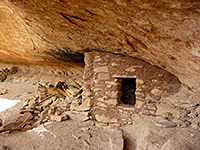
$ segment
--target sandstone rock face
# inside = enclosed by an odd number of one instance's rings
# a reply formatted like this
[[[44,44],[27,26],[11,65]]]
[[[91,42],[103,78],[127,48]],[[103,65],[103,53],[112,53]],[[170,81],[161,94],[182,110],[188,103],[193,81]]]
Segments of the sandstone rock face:
[[[74,61],[69,58],[74,58],[76,62],[82,60],[76,52],[83,52],[87,50],[96,50],[122,54],[138,58],[164,69],[170,72],[178,77],[182,83],[196,90],[200,88],[200,8],[200,4],[199,0],[187,1],[189,0],[174,0],[173,2],[168,0],[147,0],[143,1],[131,0],[98,1],[86,0],[39,0],[35,1],[29,0],[23,1],[5,0],[0,3],[0,61],[12,63],[29,63],[52,62],[57,60]]]

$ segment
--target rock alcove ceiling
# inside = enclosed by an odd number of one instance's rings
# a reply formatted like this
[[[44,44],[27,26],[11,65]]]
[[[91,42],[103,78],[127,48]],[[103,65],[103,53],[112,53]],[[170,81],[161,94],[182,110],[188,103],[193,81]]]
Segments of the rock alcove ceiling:
[[[76,62],[83,62],[82,54],[86,51],[96,50],[121,54],[138,58],[164,69],[177,76],[182,83],[193,90],[200,90],[200,0],[176,0],[172,1],[168,0],[146,0],[142,1],[132,0],[104,0],[106,1],[76,0],[4,0],[0,2],[0,61],[6,63],[40,64],[49,63],[66,63],[70,64]]]

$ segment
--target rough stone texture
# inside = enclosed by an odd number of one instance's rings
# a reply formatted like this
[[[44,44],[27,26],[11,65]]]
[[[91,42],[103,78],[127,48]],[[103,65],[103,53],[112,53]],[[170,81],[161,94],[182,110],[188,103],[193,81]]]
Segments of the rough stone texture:
[[[81,112],[71,111],[67,111],[66,113],[70,118],[70,119],[78,121],[84,121],[89,120],[89,116],[88,118],[89,114],[89,112]]]
[[[15,112],[4,118],[2,118],[3,122],[2,121],[3,126],[0,127],[0,132],[6,131],[9,130],[7,131],[18,130],[23,130],[23,128],[26,128],[27,122],[29,122],[33,117],[31,113],[29,112],[23,113],[25,114],[20,114],[19,111],[17,112]]]
[[[7,89],[0,88],[0,95],[3,95],[7,93],[8,92]]]
[[[0,150],[11,150],[11,148],[8,148],[10,147],[3,145],[5,146],[0,146]]]
[[[117,110],[117,106],[123,104],[121,97],[122,93],[121,88],[121,83],[124,78],[136,78],[136,105],[132,107],[132,113],[140,112],[142,114],[151,115],[155,115],[157,109],[156,104],[158,104],[161,97],[170,95],[175,93],[179,91],[181,84],[177,78],[171,74],[155,66],[153,66],[141,60],[126,56],[113,54],[109,53],[93,51],[85,55],[85,63],[86,61],[84,76],[84,81],[85,91],[90,91],[90,92],[86,99],[93,101],[94,113],[96,120],[100,122],[127,122],[124,116]],[[98,69],[100,68],[108,68],[108,71],[105,72],[106,69]],[[134,68],[134,71],[131,70],[126,68]],[[113,67],[113,63],[115,64]]]
[[[68,118],[68,116],[67,115],[63,116],[51,115],[50,118],[51,120],[60,122],[63,121],[67,120]]]
[[[98,1],[86,0],[41,0],[35,1],[29,0],[23,1],[5,0],[0,2],[0,42],[0,50],[1,62],[17,63],[21,62],[26,63],[38,63],[46,61],[63,60],[67,60],[69,50],[74,51],[97,50],[118,53],[139,58],[158,66],[170,72],[178,77],[180,81],[194,90],[199,89],[200,85],[200,50],[200,4],[199,0],[176,0],[172,1],[166,0],[147,0],[143,1],[131,0]],[[135,69],[129,68],[130,72]]]
[[[174,150],[190,150],[190,147],[186,144],[183,142],[182,143],[178,141],[175,140],[177,139],[172,138],[170,139],[163,144],[160,150],[169,150],[167,149]]]
[[[123,131],[121,130],[110,130],[113,131],[110,138],[109,138],[111,146],[111,150],[124,150],[124,146]]]
[[[117,123],[118,121],[116,117],[115,116],[112,118],[108,117],[104,115],[100,115],[98,114],[96,115],[95,116],[96,120],[100,122],[113,123]]]

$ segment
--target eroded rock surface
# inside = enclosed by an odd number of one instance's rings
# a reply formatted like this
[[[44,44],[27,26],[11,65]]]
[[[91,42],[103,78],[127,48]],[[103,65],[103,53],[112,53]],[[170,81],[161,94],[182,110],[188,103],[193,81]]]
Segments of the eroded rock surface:
[[[200,50],[200,4],[199,0],[187,1],[189,0],[177,0],[173,1],[165,0],[158,1],[154,0],[139,1],[135,0],[94,1],[88,0],[41,0],[35,1],[29,0],[23,1],[5,0],[0,3],[1,20],[0,21],[0,51],[1,61],[8,62],[38,63],[58,60],[73,61],[69,58],[73,57],[75,61],[81,61],[82,57],[76,52],[83,52],[87,50],[97,50],[118,53],[139,58],[158,66],[170,72],[178,77],[181,82],[194,89],[199,89],[200,85]]]

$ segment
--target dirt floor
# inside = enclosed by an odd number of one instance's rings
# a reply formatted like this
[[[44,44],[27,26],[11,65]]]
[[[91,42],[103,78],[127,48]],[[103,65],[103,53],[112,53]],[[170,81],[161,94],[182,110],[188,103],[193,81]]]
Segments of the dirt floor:
[[[155,123],[156,118],[151,116],[135,115],[132,119],[134,123],[121,127],[109,127],[92,120],[84,121],[86,122],[72,120],[68,120],[61,122],[55,122],[51,121],[39,126],[39,127],[22,132],[6,132],[0,133],[0,150],[42,150],[46,149],[51,150],[122,150],[121,145],[124,145],[125,150],[200,150],[200,130],[192,128],[190,126],[183,128],[179,127],[165,128],[157,126]],[[44,72],[35,73],[34,71],[27,71],[28,66],[25,70],[27,72],[23,74],[23,70],[19,71],[18,74],[9,77],[4,82],[0,82],[0,87],[8,90],[7,94],[0,95],[3,98],[20,100],[22,101],[12,108],[2,113],[1,115],[7,115],[9,112],[14,110],[22,105],[25,99],[31,98],[37,92],[38,84],[36,83],[41,83],[43,78],[44,83],[49,83],[51,80],[55,83],[64,77],[57,74],[45,76]],[[77,76],[81,81],[81,70]],[[67,77],[65,80],[69,81]]]
[[[54,150],[81,150],[79,149],[88,150],[106,150],[111,149],[111,145],[110,140],[112,132],[120,131],[122,130],[118,128],[102,127],[91,120],[84,122],[77,121],[71,120],[60,122],[49,122],[34,129],[23,132],[11,132],[13,133],[5,132],[0,134],[0,149],[6,149],[19,150],[41,150],[45,149]],[[36,94],[37,90],[37,85],[24,82],[19,82],[15,83],[11,82],[2,82],[0,84],[1,88],[7,89],[8,93],[4,95],[1,95],[2,98],[23,100],[15,106],[5,111],[0,115],[8,115],[11,111],[15,111],[16,109],[20,108],[24,100],[30,98]]]

